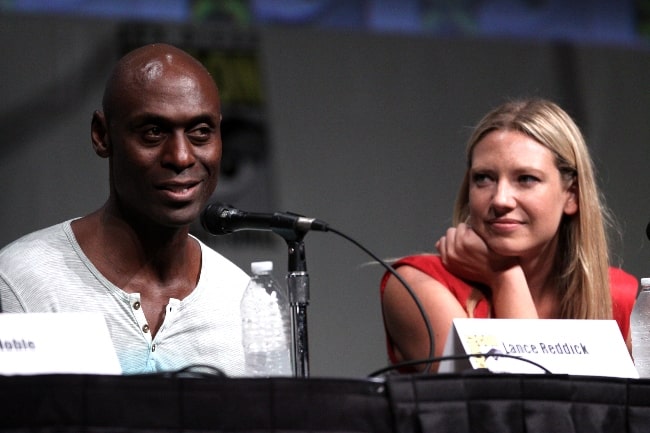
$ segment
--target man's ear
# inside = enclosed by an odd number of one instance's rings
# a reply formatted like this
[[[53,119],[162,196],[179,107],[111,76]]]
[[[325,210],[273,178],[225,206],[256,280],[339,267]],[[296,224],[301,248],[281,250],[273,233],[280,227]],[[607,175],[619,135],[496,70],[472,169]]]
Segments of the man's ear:
[[[93,147],[97,155],[103,158],[108,158],[113,153],[110,144],[110,140],[108,136],[108,127],[105,115],[100,111],[94,111],[91,123],[91,138],[93,145]]]
[[[578,187],[577,182],[574,181],[572,185],[568,188],[567,193],[567,197],[564,208],[564,213],[567,215],[573,215],[577,213],[579,209],[578,191]]]

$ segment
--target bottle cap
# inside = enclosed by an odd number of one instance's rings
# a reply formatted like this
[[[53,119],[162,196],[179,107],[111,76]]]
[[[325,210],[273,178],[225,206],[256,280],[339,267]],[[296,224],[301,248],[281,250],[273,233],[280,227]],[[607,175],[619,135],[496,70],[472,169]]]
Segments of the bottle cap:
[[[256,275],[262,274],[269,273],[273,271],[273,262],[271,261],[261,261],[257,262],[252,262],[251,265],[251,272]]]
[[[647,278],[641,278],[641,287],[644,289],[650,289],[650,277],[645,277]]]

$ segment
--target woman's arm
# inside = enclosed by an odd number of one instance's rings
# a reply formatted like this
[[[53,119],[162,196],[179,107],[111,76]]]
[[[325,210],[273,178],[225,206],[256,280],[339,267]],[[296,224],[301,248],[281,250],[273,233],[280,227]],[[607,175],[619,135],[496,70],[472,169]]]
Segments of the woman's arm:
[[[398,279],[391,275],[387,281],[382,299],[382,304],[386,329],[398,362],[409,360],[426,359],[429,353],[429,336],[422,316],[413,299],[407,290]],[[453,318],[466,318],[467,314],[452,293],[439,282],[430,276],[410,266],[405,265],[400,267],[396,270],[406,282],[412,288],[428,316],[434,335],[435,345],[434,356],[441,356]],[[415,368],[421,370],[427,365],[423,363]],[[435,363],[430,371],[437,371],[438,367]]]

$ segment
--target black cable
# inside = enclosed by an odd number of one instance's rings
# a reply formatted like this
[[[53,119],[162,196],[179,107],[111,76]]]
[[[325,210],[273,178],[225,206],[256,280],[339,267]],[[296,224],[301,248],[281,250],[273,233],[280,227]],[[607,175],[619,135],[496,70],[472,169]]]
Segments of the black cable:
[[[152,377],[156,376],[170,378],[188,377],[201,378],[216,378],[214,377],[225,378],[229,377],[220,369],[206,364],[192,364],[176,370],[153,372],[149,373],[131,374],[128,376],[145,376]]]
[[[459,360],[479,357],[483,358],[498,357],[510,358],[531,364],[543,371],[546,374],[552,374],[552,372],[538,363],[519,356],[495,352],[493,353],[479,353],[445,356],[415,360],[406,361],[388,366],[375,371],[368,375],[368,377],[376,377],[386,372],[425,363],[443,362],[446,361]]]
[[[189,365],[176,371],[174,374],[175,376],[214,377],[228,377],[221,369],[210,365],[200,364],[192,364],[194,365]]]
[[[434,359],[435,347],[435,343],[434,334],[427,314],[419,299],[413,290],[405,280],[398,274],[394,268],[386,263],[361,244],[349,236],[329,226],[328,225],[327,230],[340,236],[349,241],[364,251],[379,263],[399,281],[406,289],[415,303],[424,321],[427,331],[429,339],[429,350],[427,359]],[[428,363],[425,367],[424,372],[429,372],[431,367],[431,363]],[[421,364],[423,362],[417,362],[417,364]]]

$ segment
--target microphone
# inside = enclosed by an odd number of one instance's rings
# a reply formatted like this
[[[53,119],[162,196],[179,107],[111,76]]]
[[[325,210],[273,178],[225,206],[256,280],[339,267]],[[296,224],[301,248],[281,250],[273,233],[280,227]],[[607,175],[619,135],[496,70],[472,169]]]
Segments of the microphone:
[[[272,231],[281,235],[289,231],[296,233],[305,233],[310,230],[319,231],[329,231],[328,224],[317,219],[309,218],[296,214],[288,212],[262,213],[246,212],[235,208],[229,205],[221,203],[212,203],[205,208],[201,215],[201,224],[205,230],[214,235],[218,235],[229,234],[236,231],[243,230],[255,230]]]

